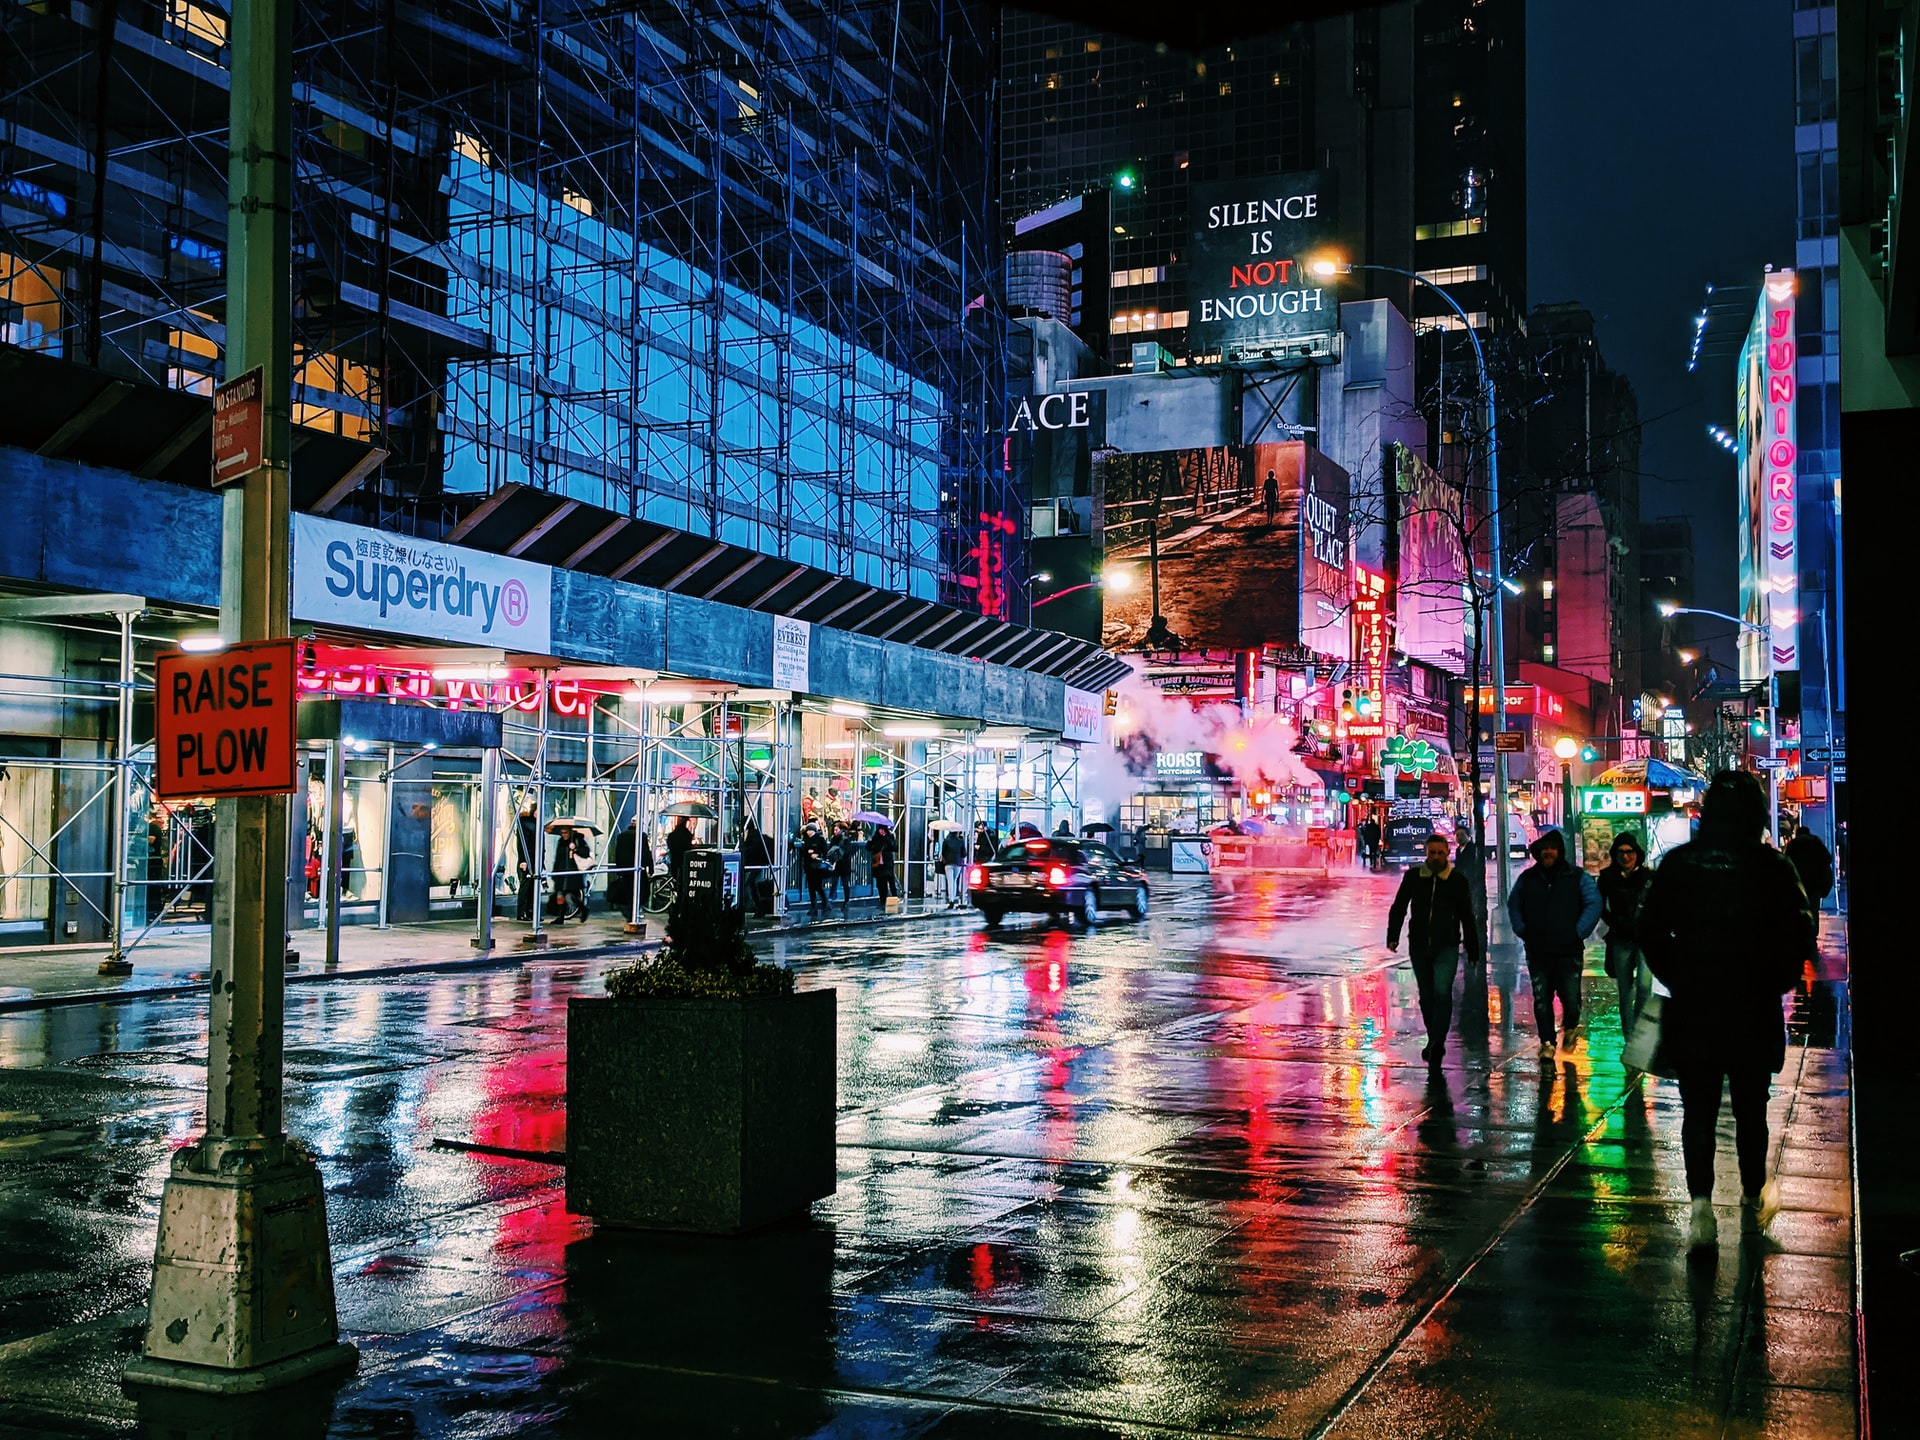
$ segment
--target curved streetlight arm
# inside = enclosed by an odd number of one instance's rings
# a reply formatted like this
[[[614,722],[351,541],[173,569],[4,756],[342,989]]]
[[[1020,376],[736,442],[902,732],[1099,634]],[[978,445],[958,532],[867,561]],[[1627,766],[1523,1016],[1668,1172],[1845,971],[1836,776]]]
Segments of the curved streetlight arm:
[[[1660,609],[1661,618],[1670,618],[1680,615],[1698,615],[1711,617],[1732,623],[1744,630],[1758,635],[1771,635],[1769,628],[1727,613],[1699,607],[1665,606]]]
[[[1336,267],[1345,271],[1374,271],[1404,278],[1440,297],[1460,321],[1469,338],[1487,400],[1487,469],[1491,599],[1492,686],[1495,696],[1495,732],[1507,730],[1503,606],[1501,594],[1505,584],[1498,462],[1497,405],[1493,380],[1479,336],[1465,310],[1445,288],[1418,273],[1391,266],[1368,263]],[[1509,886],[1509,821],[1506,752],[1495,747],[1494,778],[1499,915],[1504,915]],[[1477,733],[1478,715],[1470,722]],[[1480,804],[1477,794],[1470,803]]]

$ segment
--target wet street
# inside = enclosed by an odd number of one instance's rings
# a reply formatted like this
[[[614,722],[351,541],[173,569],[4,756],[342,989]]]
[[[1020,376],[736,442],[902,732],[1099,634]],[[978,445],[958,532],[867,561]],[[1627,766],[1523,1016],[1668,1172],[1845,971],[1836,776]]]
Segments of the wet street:
[[[1147,923],[1111,919],[1089,935],[1017,922],[990,936],[969,916],[762,942],[762,949],[840,996],[839,1190],[805,1223],[733,1240],[595,1230],[562,1205],[564,1115],[566,999],[598,991],[607,962],[556,957],[482,971],[337,979],[288,991],[288,1130],[316,1151],[326,1177],[341,1321],[362,1362],[344,1385],[275,1395],[253,1408],[176,1397],[135,1407],[117,1380],[139,1343],[166,1157],[200,1130],[206,1040],[204,996],[0,1014],[0,1435],[545,1436],[1485,1436],[1852,1436],[1855,1418],[1844,986],[1811,977],[1771,1113],[1781,1210],[1764,1235],[1741,1235],[1730,1138],[1722,1138],[1718,1265],[1688,1265],[1677,1093],[1669,1082],[1626,1083],[1611,984],[1589,959],[1589,1024],[1572,1056],[1539,1057],[1525,977],[1498,961],[1463,982],[1461,1036],[1429,1079],[1410,970],[1382,944],[1390,879],[1258,879],[1231,895],[1204,880],[1163,882]]]

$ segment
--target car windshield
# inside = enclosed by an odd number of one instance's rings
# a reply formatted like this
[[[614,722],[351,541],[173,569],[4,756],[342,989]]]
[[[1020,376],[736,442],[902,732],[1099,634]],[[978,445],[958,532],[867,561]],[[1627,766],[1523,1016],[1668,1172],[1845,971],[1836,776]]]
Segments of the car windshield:
[[[1079,864],[1082,860],[1081,850],[1074,844],[1048,840],[1014,842],[1001,848],[997,857],[1001,862],[1013,864],[1052,860],[1067,864]]]

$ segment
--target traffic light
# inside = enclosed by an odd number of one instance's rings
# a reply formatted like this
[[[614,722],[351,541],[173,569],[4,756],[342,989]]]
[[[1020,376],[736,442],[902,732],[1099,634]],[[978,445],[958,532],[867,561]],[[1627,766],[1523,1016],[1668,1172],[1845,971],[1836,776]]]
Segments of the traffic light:
[[[1371,716],[1373,707],[1373,699],[1370,693],[1363,691],[1356,697],[1355,708],[1359,717],[1366,718]]]
[[[1107,689],[1104,696],[1104,715],[1111,717],[1117,714],[1119,696],[1117,690]]]
[[[1343,721],[1349,721],[1355,718],[1356,714],[1354,690],[1348,689],[1343,691],[1340,714]]]
[[[1750,723],[1750,730],[1753,737],[1758,738],[1765,738],[1769,732],[1769,722],[1767,713],[1763,710],[1755,712]]]
[[[1601,758],[1598,748],[1591,743],[1583,745],[1579,756],[1583,762],[1590,763],[1596,762]]]
[[[1135,172],[1130,169],[1123,169],[1115,175],[1115,184],[1120,191],[1131,192],[1136,188],[1138,182]]]

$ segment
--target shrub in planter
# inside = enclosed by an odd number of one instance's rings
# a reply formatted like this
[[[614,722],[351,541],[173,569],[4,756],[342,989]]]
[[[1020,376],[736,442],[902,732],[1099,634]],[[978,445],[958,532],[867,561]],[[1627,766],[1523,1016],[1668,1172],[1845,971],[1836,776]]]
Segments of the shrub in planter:
[[[651,962],[611,973],[606,998],[576,998],[569,1003],[567,1207],[604,1223],[725,1233],[753,1228],[803,1211],[834,1188],[835,992],[794,992],[791,972],[759,961],[746,937],[744,913],[678,903],[669,914],[667,946]]]

